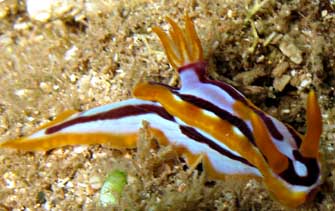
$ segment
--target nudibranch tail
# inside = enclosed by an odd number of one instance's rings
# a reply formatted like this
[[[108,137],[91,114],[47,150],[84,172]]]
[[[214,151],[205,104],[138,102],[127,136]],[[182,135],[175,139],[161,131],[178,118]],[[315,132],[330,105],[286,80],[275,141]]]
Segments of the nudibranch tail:
[[[17,149],[27,151],[47,151],[56,148],[73,145],[107,144],[113,148],[118,149],[126,149],[135,148],[138,137],[138,132],[129,133],[125,134],[111,133],[102,133],[98,131],[91,133],[84,133],[87,131],[83,130],[80,134],[75,132],[71,133],[63,133],[61,132],[53,135],[49,135],[45,133],[41,136],[35,138],[34,135],[21,138],[20,139],[12,140],[0,144],[0,147]],[[49,127],[52,128],[53,124]]]
[[[162,29],[158,27],[154,27],[153,30],[159,37],[164,47],[165,51],[170,63],[174,68],[178,68],[190,63],[201,61],[203,58],[202,46],[195,30],[194,25],[191,19],[186,14],[185,19],[185,29],[181,29],[173,20],[167,17],[167,20],[170,24],[172,28],[169,32],[169,35],[165,33]]]
[[[79,113],[78,111],[74,110],[67,110],[57,115],[55,119],[49,122],[48,122],[37,128],[33,131],[31,132],[33,133],[38,131],[44,129],[61,122],[69,118],[77,113]]]
[[[302,155],[306,157],[317,158],[318,158],[319,154],[319,146],[320,138],[322,131],[322,120],[320,108],[317,100],[317,96],[313,90],[309,93],[307,100],[307,130],[305,135],[302,141],[301,145],[299,149]]]
[[[91,109],[87,111],[74,113],[73,111],[65,112],[57,117],[55,120],[42,126],[35,132],[25,137],[0,143],[0,147],[12,148],[29,151],[44,151],[59,147],[70,145],[87,144],[107,144],[112,147],[118,149],[131,148],[135,148],[138,137],[138,132],[142,125],[142,121],[148,121],[155,129],[163,131],[166,129],[178,132],[178,124],[174,122],[174,118],[170,115],[157,103],[132,99]]]

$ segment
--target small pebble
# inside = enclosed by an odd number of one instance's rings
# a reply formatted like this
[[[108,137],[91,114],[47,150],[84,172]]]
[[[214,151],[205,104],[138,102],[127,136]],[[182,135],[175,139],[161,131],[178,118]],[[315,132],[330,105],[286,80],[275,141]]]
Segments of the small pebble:
[[[275,77],[279,77],[286,72],[289,66],[289,63],[287,62],[282,62],[278,64],[272,71],[272,76]]]
[[[280,49],[282,53],[290,59],[290,60],[296,64],[301,64],[303,60],[302,55],[302,51],[294,44],[292,39],[285,35],[281,42],[279,46]]]
[[[278,90],[279,92],[283,90],[290,81],[291,78],[292,77],[286,74],[284,75],[280,76],[282,77],[277,77],[274,79],[273,86],[277,92]]]

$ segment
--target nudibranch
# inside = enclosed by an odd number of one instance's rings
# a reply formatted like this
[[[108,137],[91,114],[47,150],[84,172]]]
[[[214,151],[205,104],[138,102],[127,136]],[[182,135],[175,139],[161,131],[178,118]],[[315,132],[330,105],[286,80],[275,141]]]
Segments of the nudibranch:
[[[80,113],[74,112],[66,112],[48,124],[43,126],[30,135],[19,139],[3,142],[0,146],[31,151],[46,150],[67,145],[84,144],[108,144],[114,148],[135,148],[138,137],[138,131],[142,125],[142,121],[148,122],[150,130],[162,145],[170,144],[183,156],[190,167],[194,167],[201,162],[208,177],[212,179],[220,179],[227,175],[245,175],[261,178],[268,189],[279,202],[290,207],[296,207],[311,199],[322,182],[321,166],[319,148],[319,141],[322,130],[322,122],[320,109],[314,91],[310,91],[307,98],[307,131],[305,135],[301,135],[290,126],[265,113],[253,104],[237,90],[226,83],[209,79],[206,75],[206,64],[203,60],[203,51],[192,21],[187,15],[185,21],[185,28],[180,28],[173,20],[166,18],[172,27],[168,34],[158,27],[152,29],[158,35],[163,45],[170,64],[178,70],[181,86],[178,88],[155,82],[141,83],[136,86],[133,91],[134,98],[120,102],[95,108]]]

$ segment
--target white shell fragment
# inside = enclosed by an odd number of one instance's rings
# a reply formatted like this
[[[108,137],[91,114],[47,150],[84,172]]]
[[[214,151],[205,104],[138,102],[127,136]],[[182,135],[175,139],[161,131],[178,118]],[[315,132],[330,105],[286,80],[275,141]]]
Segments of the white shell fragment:
[[[74,0],[76,1],[62,0],[45,0],[41,1],[31,0],[26,0],[26,4],[27,10],[28,13],[30,18],[37,21],[45,22],[53,18],[62,17],[66,16],[69,17],[73,17],[75,18],[80,12],[83,8],[83,3],[82,5],[80,1]]]
[[[284,36],[284,37],[281,42],[280,41],[279,47],[282,53],[286,56],[293,62],[296,64],[301,64],[301,63],[303,60],[302,55],[302,51],[294,44],[294,40],[290,38],[288,37],[290,36]]]

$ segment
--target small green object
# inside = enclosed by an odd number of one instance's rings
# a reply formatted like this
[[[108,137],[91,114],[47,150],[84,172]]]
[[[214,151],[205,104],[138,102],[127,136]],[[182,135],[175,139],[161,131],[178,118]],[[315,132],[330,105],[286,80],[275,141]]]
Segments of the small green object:
[[[37,195],[37,203],[42,204],[44,204],[46,202],[46,198],[44,197],[46,197],[44,192],[43,191],[39,191]]]
[[[110,172],[107,177],[100,191],[100,202],[103,207],[117,205],[123,189],[127,182],[127,176],[125,172],[119,170],[115,170],[111,172]]]

